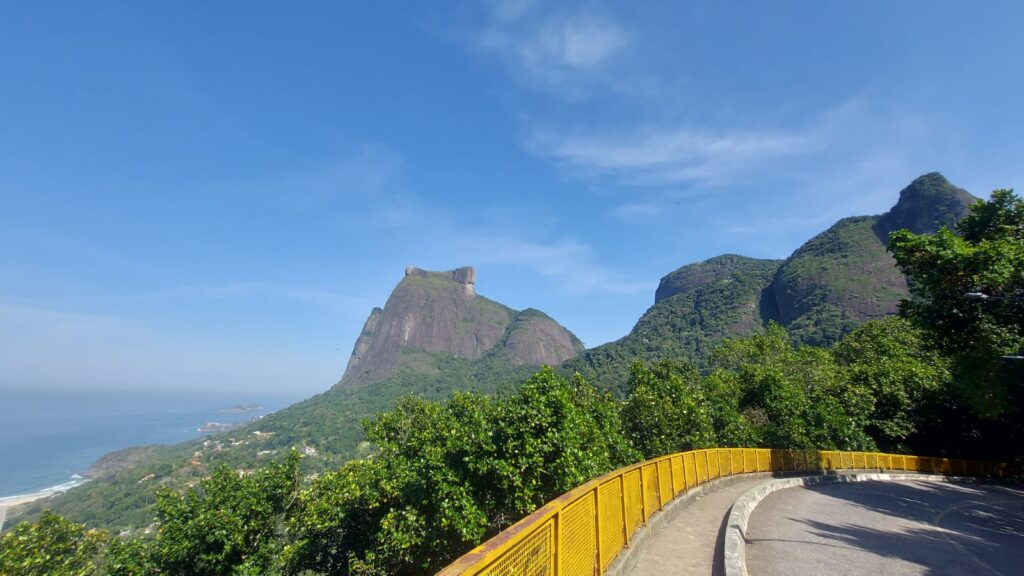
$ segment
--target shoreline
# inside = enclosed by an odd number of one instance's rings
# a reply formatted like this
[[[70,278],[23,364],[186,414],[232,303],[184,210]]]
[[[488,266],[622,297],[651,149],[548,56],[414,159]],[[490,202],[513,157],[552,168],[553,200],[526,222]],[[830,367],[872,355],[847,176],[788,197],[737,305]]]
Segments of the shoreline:
[[[61,494],[73,488],[83,484],[89,481],[89,479],[80,477],[67,482],[46,488],[33,492],[8,496],[0,497],[0,508],[10,509],[14,507],[29,503],[55,495]]]

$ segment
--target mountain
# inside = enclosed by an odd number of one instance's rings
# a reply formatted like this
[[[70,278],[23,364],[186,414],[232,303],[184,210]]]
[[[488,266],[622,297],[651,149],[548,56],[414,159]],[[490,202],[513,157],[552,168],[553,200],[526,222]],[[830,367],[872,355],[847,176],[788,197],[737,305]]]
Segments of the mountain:
[[[500,350],[513,364],[539,366],[543,364],[556,365],[577,355],[584,347],[574,335],[541,312],[531,309],[519,312],[475,293],[475,269],[468,267],[442,272],[432,272],[408,266],[404,278],[393,291],[383,309],[373,308],[356,343],[345,372],[337,387],[355,388],[381,381],[404,368],[428,374],[436,372],[437,363],[423,359],[438,354],[475,361],[493,350]],[[407,354],[411,350],[424,354]]]
[[[953,186],[939,172],[920,176],[901,191],[897,204],[884,215],[845,218],[798,248],[780,267],[770,288],[778,311],[775,320],[787,327],[795,338],[802,342],[817,345],[830,345],[861,323],[896,313],[899,301],[908,295],[905,278],[886,249],[889,233],[905,228],[915,233],[933,233],[943,226],[951,226],[968,213],[970,204],[977,200],[963,189]]]
[[[594,383],[621,393],[628,378],[628,363],[639,358],[652,362],[664,359],[689,360],[699,365],[709,356],[716,343],[723,339],[750,334],[766,322],[765,310],[772,307],[763,303],[765,289],[771,282],[782,261],[757,259],[734,255],[723,255],[705,261],[684,266],[662,278],[655,296],[655,304],[643,315],[630,333],[621,339],[589,350],[564,365],[565,370],[579,372]]]
[[[65,494],[27,508],[27,517],[37,517],[45,505],[75,521],[108,528],[137,530],[149,524],[156,490],[164,486],[179,488],[193,484],[219,463],[246,470],[263,462],[278,460],[293,446],[305,454],[303,469],[309,474],[337,468],[346,460],[367,455],[371,448],[363,439],[361,422],[393,407],[399,397],[410,393],[434,400],[446,398],[454,391],[475,391],[501,396],[546,364],[559,365],[584,350],[579,339],[544,313],[534,309],[518,311],[476,294],[473,267],[435,273],[410,266],[384,306],[372,310],[356,343],[341,381],[325,392],[240,427],[177,445],[139,448],[113,454],[92,470],[93,480]]]
[[[473,390],[500,396],[545,363],[580,372],[594,383],[622,393],[628,377],[628,363],[635,358],[689,360],[704,368],[717,341],[750,334],[770,321],[781,322],[802,343],[829,344],[861,322],[895,312],[898,301],[907,294],[906,283],[884,248],[888,232],[905,227],[921,234],[960,220],[975,199],[936,172],[919,177],[901,192],[898,203],[884,215],[845,218],[807,242],[785,260],[763,260],[728,254],[681,267],[662,278],[652,305],[626,337],[583,352],[578,338],[536,309],[517,311],[476,294],[476,274],[471,267],[436,273],[409,267],[383,307],[371,310],[340,381],[328,391],[237,429],[173,446],[139,448],[106,460],[93,481],[29,509],[36,516],[45,505],[75,521],[108,528],[139,528],[147,526],[156,488],[191,486],[220,462],[243,470],[280,457],[292,446],[305,452],[304,469],[311,474],[336,467],[349,458],[365,456],[371,448],[362,439],[360,421],[392,407],[399,396],[412,393],[431,399],[446,398],[455,390]]]
[[[785,260],[761,260],[732,255],[718,256],[702,262],[686,265],[663,277],[655,294],[655,302],[626,337],[586,351],[563,366],[568,371],[578,371],[601,386],[621,391],[628,376],[628,363],[636,357],[650,362],[665,359],[688,360],[703,368],[715,344],[724,338],[746,336],[771,320],[784,325],[798,342],[829,346],[860,323],[896,313],[899,301],[908,295],[906,280],[885,248],[889,232],[905,228],[917,233],[930,233],[960,220],[977,199],[964,190],[949,183],[939,172],[919,177],[901,191],[897,204],[884,215],[844,218],[797,249]]]

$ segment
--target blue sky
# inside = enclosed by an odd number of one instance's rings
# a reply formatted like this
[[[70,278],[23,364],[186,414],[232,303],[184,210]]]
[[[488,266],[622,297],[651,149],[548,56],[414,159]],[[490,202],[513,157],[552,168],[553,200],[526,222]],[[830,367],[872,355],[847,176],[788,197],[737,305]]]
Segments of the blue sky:
[[[1024,184],[1024,35],[1024,4],[1017,2],[539,2],[519,1],[471,3],[212,3],[3,3],[0,8],[0,387],[274,390],[299,398],[328,388],[341,375],[358,331],[372,306],[382,305],[407,264],[433,269],[476,266],[479,292],[515,308],[542,308],[593,346],[623,336],[650,304],[659,277],[684,264],[727,252],[781,258],[842,216],[885,212],[912,178],[935,169],[977,195]]]

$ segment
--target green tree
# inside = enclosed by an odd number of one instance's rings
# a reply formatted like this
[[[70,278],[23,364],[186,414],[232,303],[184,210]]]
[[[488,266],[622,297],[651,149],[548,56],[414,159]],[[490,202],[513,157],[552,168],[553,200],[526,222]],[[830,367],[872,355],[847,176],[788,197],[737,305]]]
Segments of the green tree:
[[[752,429],[752,435],[763,445],[776,448],[831,449],[857,450],[874,448],[874,443],[864,430],[870,417],[872,403],[869,389],[851,384],[828,350],[810,346],[795,347],[784,328],[774,323],[763,333],[723,343],[715,353],[713,363],[717,371],[712,376],[728,388],[736,389],[740,396],[740,409]]]
[[[0,576],[91,576],[99,573],[100,553],[108,537],[103,532],[85,529],[84,525],[73,523],[62,517],[46,510],[37,523],[22,523],[0,538]]]
[[[868,391],[871,395],[872,409],[868,422],[867,431],[883,450],[907,451],[906,441],[919,429],[922,420],[935,415],[927,407],[950,381],[949,362],[945,357],[926,346],[920,333],[911,323],[901,317],[892,317],[866,323],[844,337],[832,350],[836,360],[844,367],[851,386]]]
[[[162,574],[198,576],[222,576],[234,574],[265,574],[273,572],[280,546],[280,526],[297,495],[300,456],[293,450],[283,461],[246,474],[223,465],[183,495],[166,489],[159,492],[156,507],[159,528],[154,547],[154,559]]]
[[[702,390],[701,376],[691,364],[678,365],[668,361],[659,362],[652,368],[647,368],[639,359],[630,364],[629,394],[621,413],[625,431],[630,441],[645,457],[650,458],[668,453],[709,446],[714,443],[715,436],[711,419]]]
[[[141,539],[131,539],[111,538],[103,553],[103,576],[143,576],[156,575],[160,573],[152,556],[153,552],[150,541]]]
[[[951,358],[954,378],[946,419],[962,424],[959,436],[976,438],[966,447],[978,454],[977,450],[991,450],[993,455],[1021,454],[1020,442],[1024,437],[1024,426],[1021,422],[1024,411],[1024,360],[1018,359],[1024,351],[1024,202],[1010,190],[995,190],[989,200],[974,204],[969,215],[958,223],[954,231],[944,228],[933,234],[916,235],[905,230],[891,234],[889,247],[902,271],[908,276],[912,298],[901,303],[901,314],[923,330],[931,345]],[[973,416],[954,413],[957,404],[969,406]],[[985,443],[976,441],[979,436],[985,436]]]
[[[557,495],[638,457],[621,434],[616,406],[610,395],[597,391],[580,378],[563,379],[547,367],[524,383],[515,395],[499,402],[477,394],[456,394],[446,402],[433,402],[414,397],[402,398],[394,410],[364,424],[368,440],[377,447],[370,459],[351,462],[340,470],[322,475],[304,492],[288,526],[292,539],[285,557],[290,571],[313,570],[330,573],[379,574],[430,574],[482,540],[494,534]]]

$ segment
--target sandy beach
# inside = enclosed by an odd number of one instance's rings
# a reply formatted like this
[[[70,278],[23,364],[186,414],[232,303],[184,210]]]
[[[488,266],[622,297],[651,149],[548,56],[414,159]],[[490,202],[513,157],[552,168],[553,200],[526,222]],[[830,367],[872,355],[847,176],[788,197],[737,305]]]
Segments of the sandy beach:
[[[48,488],[48,489],[33,493],[0,498],[0,508],[11,508],[62,493],[67,489]]]
[[[2,530],[8,512],[13,508],[39,500],[63,493],[89,480],[84,479],[74,480],[74,481],[44,489],[36,492],[4,497],[0,497],[0,530]]]

